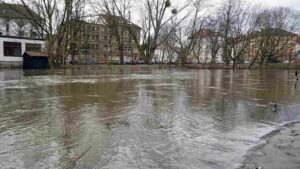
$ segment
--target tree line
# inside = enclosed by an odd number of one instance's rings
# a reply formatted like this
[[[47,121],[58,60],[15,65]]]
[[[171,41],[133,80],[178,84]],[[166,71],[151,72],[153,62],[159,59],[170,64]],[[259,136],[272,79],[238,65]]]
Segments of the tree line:
[[[82,40],[85,35],[82,31],[84,22],[92,18],[105,14],[111,16],[108,20],[107,24],[110,34],[116,41],[119,53],[120,63],[124,64],[124,50],[125,46],[124,35],[127,32],[130,36],[130,40],[133,41],[142,59],[147,63],[151,63],[157,48],[163,45],[170,53],[170,55],[176,54],[178,57],[178,63],[185,64],[188,62],[188,58],[192,56],[199,62],[199,53],[203,50],[200,46],[204,38],[210,55],[209,63],[214,64],[219,53],[222,53],[222,58],[226,65],[232,64],[234,68],[249,55],[249,46],[255,44],[255,53],[251,52],[253,56],[249,68],[256,63],[263,65],[274,59],[286,50],[290,43],[290,39],[279,35],[293,36],[287,33],[288,32],[297,33],[300,29],[299,12],[286,7],[278,7],[268,8],[257,5],[253,6],[249,5],[241,0],[223,0],[218,4],[213,6],[204,0],[187,0],[177,3],[173,0],[63,0],[16,0],[17,4],[22,5],[25,9],[34,11],[38,15],[33,15],[29,12],[17,11],[26,16],[37,28],[42,36],[46,37],[47,43],[47,51],[49,58],[50,64],[54,66],[66,64],[66,60],[69,55],[73,56],[80,47],[76,42]],[[196,36],[200,29],[211,30],[211,36],[206,37]],[[135,23],[140,26],[141,32],[137,35]],[[296,56],[287,56],[290,63]],[[118,18],[124,18],[123,22]],[[286,30],[283,32],[279,30]]]

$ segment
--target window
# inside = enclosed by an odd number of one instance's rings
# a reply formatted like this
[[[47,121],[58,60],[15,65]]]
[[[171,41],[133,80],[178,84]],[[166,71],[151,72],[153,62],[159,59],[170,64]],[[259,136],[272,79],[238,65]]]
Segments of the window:
[[[30,33],[30,37],[34,38],[38,36],[38,33],[34,31],[31,31]]]
[[[41,44],[38,44],[26,43],[25,47],[26,49],[26,51],[41,51]]]
[[[9,22],[6,22],[6,34],[9,35],[10,29],[9,30],[10,26]]]
[[[4,56],[8,56],[21,57],[21,43],[11,42],[4,42]]]

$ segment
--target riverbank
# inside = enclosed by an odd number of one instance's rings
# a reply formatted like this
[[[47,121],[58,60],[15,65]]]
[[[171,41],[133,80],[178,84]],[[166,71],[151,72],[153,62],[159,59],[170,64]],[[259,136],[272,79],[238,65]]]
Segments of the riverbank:
[[[252,169],[256,167],[261,167],[264,169],[293,169],[300,168],[300,123],[293,123],[295,124],[288,125],[277,131],[273,132],[265,137],[260,144],[250,151],[246,156],[244,162],[240,168],[247,169]]]
[[[259,68],[259,65],[253,65],[250,69],[286,69],[284,70],[293,69],[300,69],[300,65],[294,64],[289,64],[291,65],[281,63],[279,64],[275,63],[277,64],[273,64],[265,65]],[[186,68],[195,69],[233,69],[232,65],[226,66],[228,65],[222,64],[213,64],[215,65],[207,64],[189,64],[185,65]],[[249,69],[249,65],[250,64],[237,64],[236,68],[234,69]]]
[[[134,67],[143,68],[160,68],[165,69],[174,68],[178,68],[183,69],[181,68],[192,69],[232,69],[232,65],[227,66],[223,64],[217,64],[213,65],[207,64],[187,64],[183,66],[184,65],[178,64],[149,64],[151,65],[145,64],[142,64],[138,65],[66,65],[61,67],[61,68],[66,69],[86,69],[97,70],[115,68],[130,68]],[[282,69],[286,70],[291,69],[299,69],[300,71],[300,65],[296,65],[278,64],[269,64],[269,65],[261,67],[261,69]],[[240,64],[242,65],[237,65],[236,69],[248,69],[248,65],[246,64]],[[258,69],[258,66],[254,66],[250,69]]]
[[[75,69],[92,70],[100,70],[115,69],[132,68],[150,69],[159,69],[176,68],[180,68],[179,65],[173,64],[148,64],[130,65],[129,64],[123,65],[111,65],[104,64],[100,65],[65,65],[60,68],[65,69]]]
[[[185,69],[233,69],[231,64],[228,66],[224,64],[213,64],[215,65],[207,64],[184,64],[186,65],[178,64],[142,64],[132,65],[128,64],[124,65],[110,65],[106,64],[90,65],[73,65],[69,64],[67,65],[63,65],[58,68],[61,69],[70,69],[99,70],[103,69],[120,68],[130,68],[134,67],[143,68],[157,68],[168,69],[172,68]],[[285,64],[270,64],[268,65],[262,66],[260,69],[283,69],[283,70],[296,69],[300,70],[300,65],[292,64],[291,65]],[[17,64],[11,63],[13,64],[1,64],[0,62],[0,68],[3,69],[7,69],[9,68],[14,69],[18,69],[23,68],[22,64]],[[250,65],[246,64],[238,64],[235,69],[249,69],[248,66]],[[259,69],[259,67],[257,66],[259,65],[255,65],[250,69]]]

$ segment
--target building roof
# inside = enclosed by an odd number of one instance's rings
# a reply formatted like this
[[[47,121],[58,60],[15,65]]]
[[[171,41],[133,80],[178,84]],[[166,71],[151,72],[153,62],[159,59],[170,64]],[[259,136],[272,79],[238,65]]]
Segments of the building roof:
[[[196,37],[204,38],[209,37],[216,36],[220,36],[220,33],[215,31],[211,29],[201,29],[197,32],[196,33]]]
[[[3,3],[4,2],[0,3],[0,18],[13,19],[33,19],[31,18],[41,19],[41,17],[30,9],[28,9],[30,8],[21,4],[17,4]]]
[[[31,57],[48,57],[47,53],[43,52],[35,51],[27,51],[23,54],[28,56]]]
[[[115,20],[120,23],[122,24],[126,23],[129,24],[135,28],[140,29],[141,29],[141,27],[133,23],[125,18],[124,18],[120,16],[105,14],[100,14],[101,19],[106,23],[103,24],[107,24],[109,23],[113,20]]]
[[[290,32],[286,30],[280,29],[282,28],[266,28],[268,29],[263,29],[260,31],[255,31],[253,34],[253,36],[298,36],[298,35],[292,32]]]

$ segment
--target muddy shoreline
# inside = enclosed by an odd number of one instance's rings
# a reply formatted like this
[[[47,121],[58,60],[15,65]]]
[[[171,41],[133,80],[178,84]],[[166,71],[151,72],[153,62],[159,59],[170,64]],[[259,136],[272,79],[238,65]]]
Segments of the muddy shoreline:
[[[243,161],[237,169],[252,169],[256,167],[261,167],[264,169],[295,169],[300,168],[300,159],[299,161],[300,153],[300,122],[294,122],[283,126],[276,130],[270,133],[263,137],[259,144],[250,150],[245,157]]]

